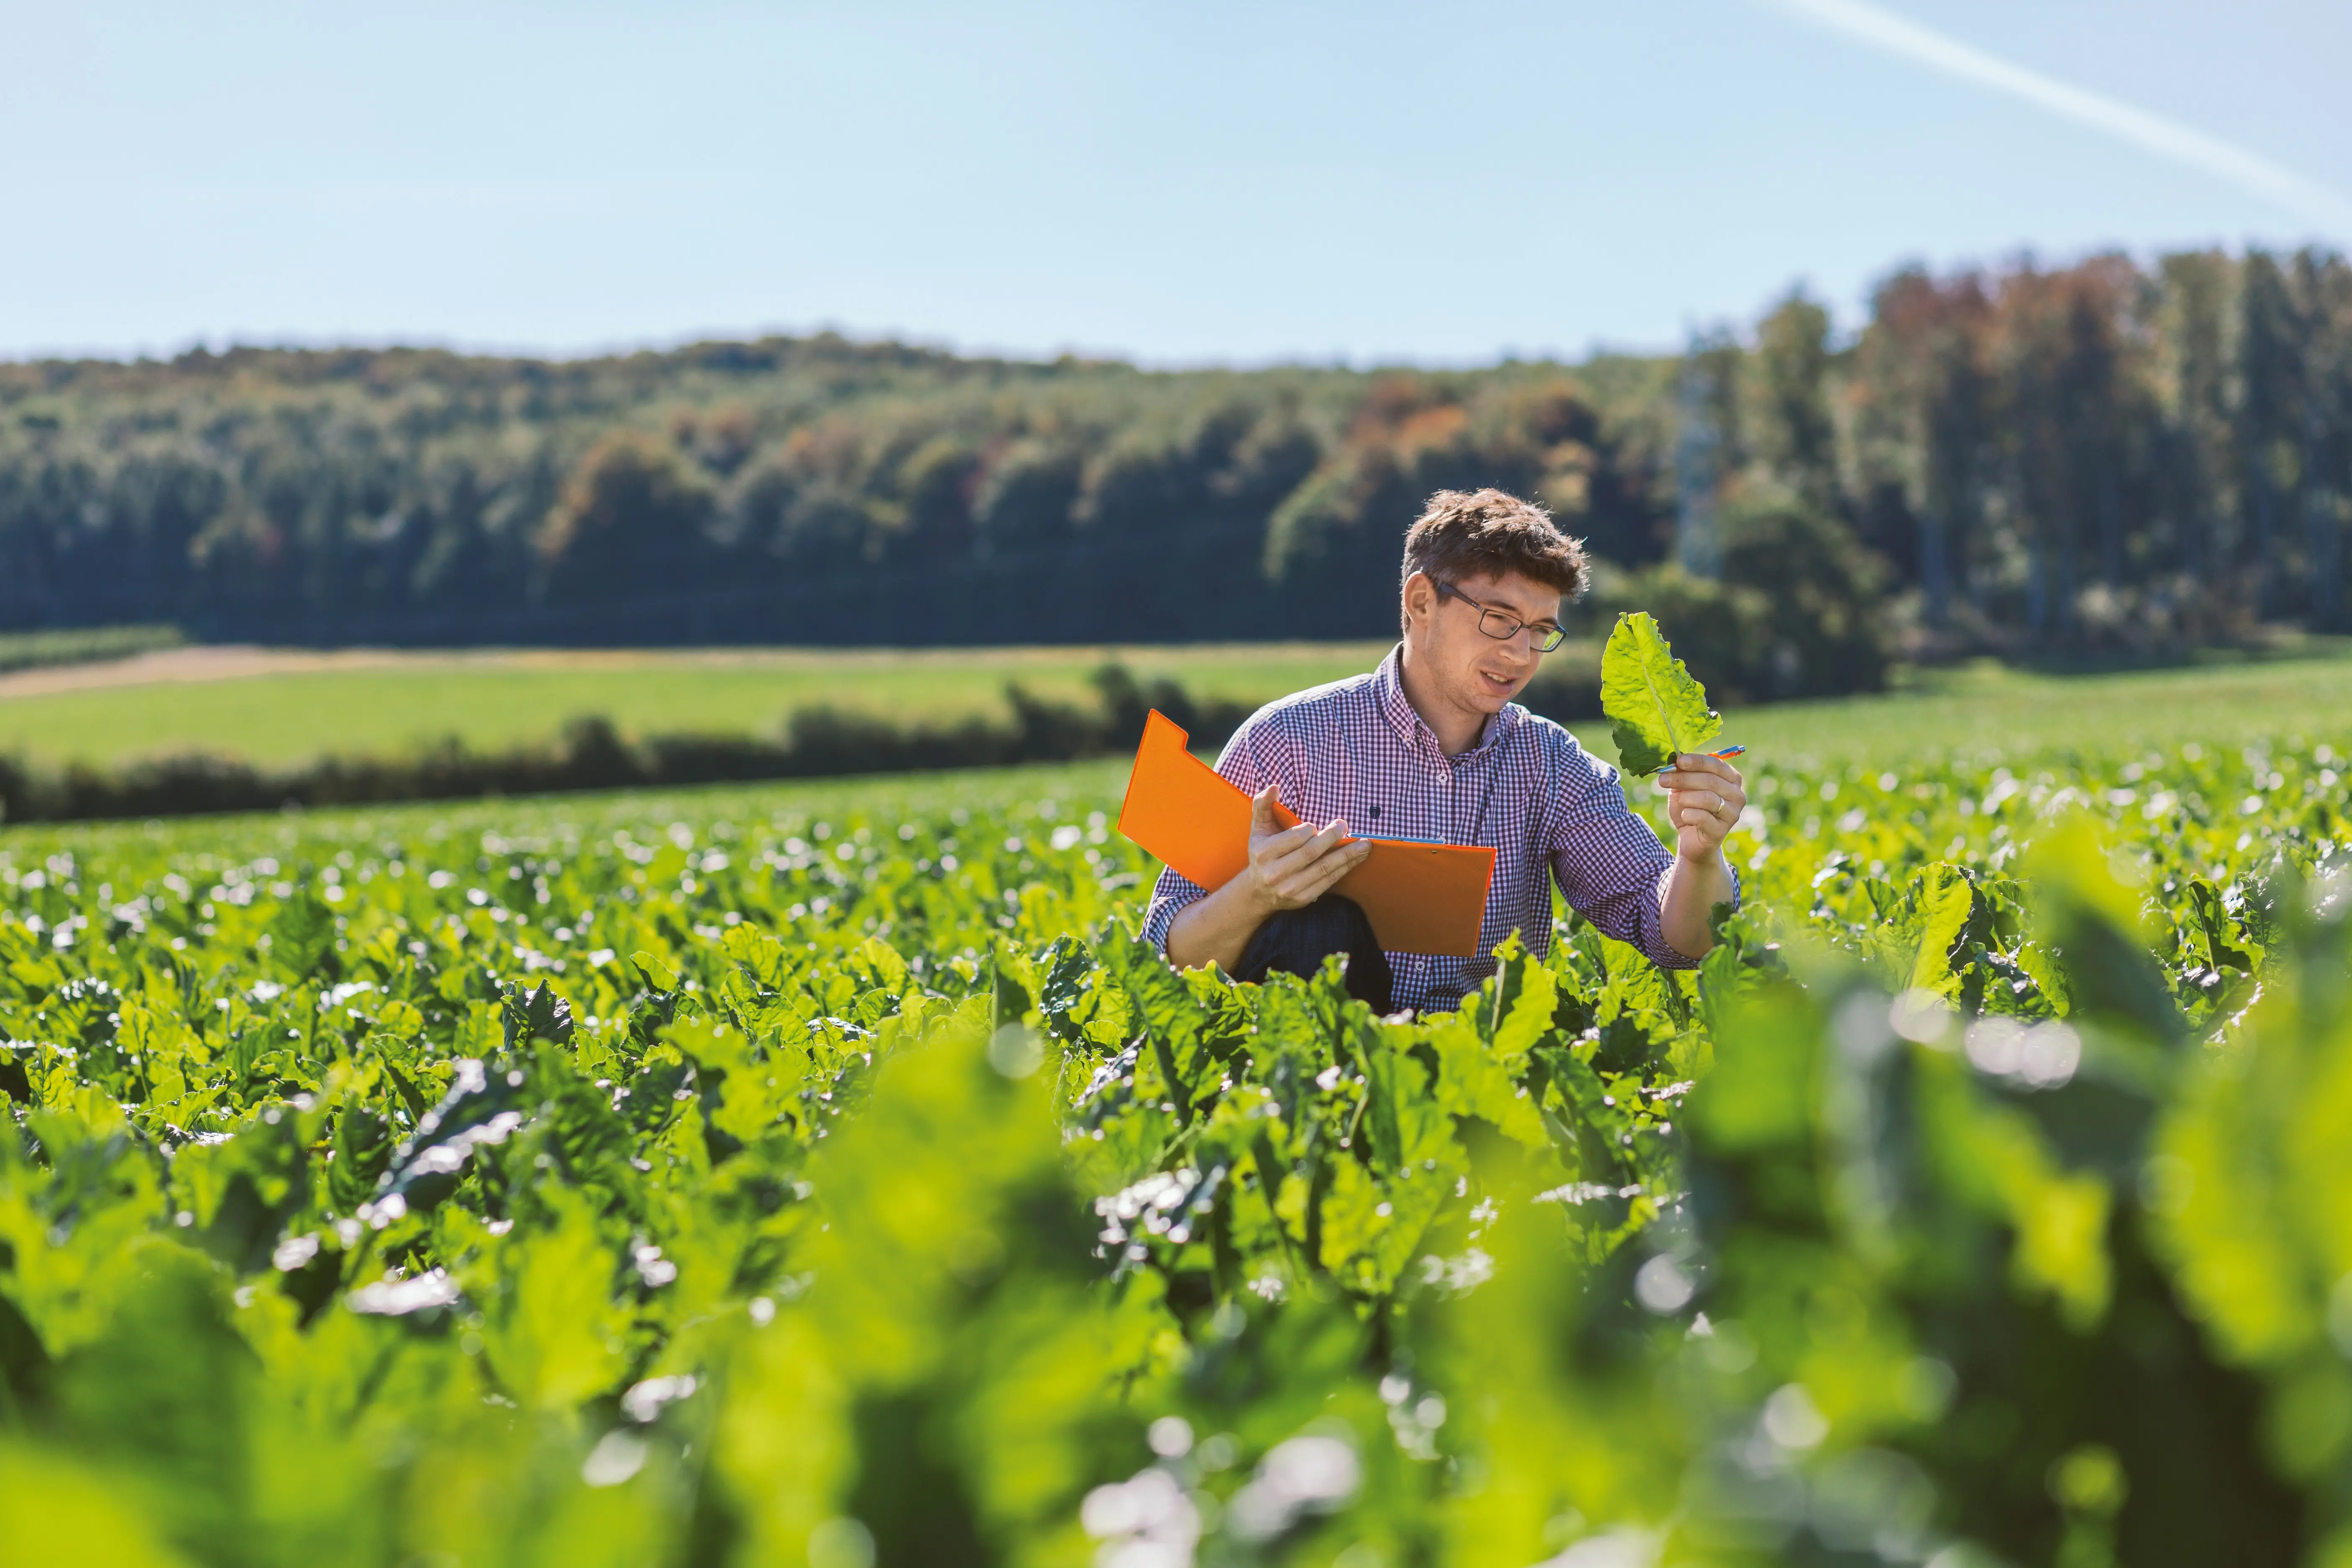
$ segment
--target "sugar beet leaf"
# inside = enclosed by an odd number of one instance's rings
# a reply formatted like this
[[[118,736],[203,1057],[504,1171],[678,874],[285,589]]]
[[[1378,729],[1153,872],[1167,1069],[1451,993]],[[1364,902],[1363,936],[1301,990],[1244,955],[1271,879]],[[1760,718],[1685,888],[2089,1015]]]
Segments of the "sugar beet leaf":
[[[1670,765],[1676,753],[1695,752],[1715,739],[1722,729],[1721,715],[1708,707],[1704,688],[1675,656],[1654,617],[1643,611],[1621,616],[1604,647],[1601,668],[1602,707],[1611,721],[1622,767],[1633,774],[1645,776]]]

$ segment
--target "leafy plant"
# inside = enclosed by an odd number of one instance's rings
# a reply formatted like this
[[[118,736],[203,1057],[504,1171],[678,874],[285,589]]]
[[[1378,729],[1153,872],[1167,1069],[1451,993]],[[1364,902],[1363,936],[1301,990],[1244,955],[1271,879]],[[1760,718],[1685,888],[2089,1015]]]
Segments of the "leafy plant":
[[[1705,689],[1673,654],[1654,618],[1645,612],[1629,612],[1620,616],[1604,647],[1601,666],[1602,704],[1625,771],[1643,777],[1671,766],[1677,754],[1695,752],[1721,733],[1721,715],[1707,707]]]
[[[1753,771],[1761,823],[1731,841],[1752,897],[1698,974],[1669,974],[1579,921],[1510,945],[1457,1014],[1380,1019],[1349,998],[1337,971],[1252,987],[1172,971],[1131,934],[1150,863],[1108,831],[1114,804],[1064,771],[776,792],[635,795],[0,835],[0,1520],[28,1552],[104,1563],[2294,1563],[2341,1538],[2340,1213],[2351,1205],[2346,813],[2328,747]]]

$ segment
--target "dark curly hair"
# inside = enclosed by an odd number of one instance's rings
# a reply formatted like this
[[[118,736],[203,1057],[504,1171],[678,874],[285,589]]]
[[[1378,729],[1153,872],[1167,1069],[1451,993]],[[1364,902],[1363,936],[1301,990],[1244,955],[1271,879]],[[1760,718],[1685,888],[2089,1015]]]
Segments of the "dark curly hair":
[[[1434,494],[1405,536],[1400,585],[1418,572],[1446,584],[1482,575],[1515,573],[1555,589],[1567,600],[1578,598],[1587,588],[1590,572],[1580,542],[1561,533],[1545,509],[1489,487],[1475,491],[1444,490]]]

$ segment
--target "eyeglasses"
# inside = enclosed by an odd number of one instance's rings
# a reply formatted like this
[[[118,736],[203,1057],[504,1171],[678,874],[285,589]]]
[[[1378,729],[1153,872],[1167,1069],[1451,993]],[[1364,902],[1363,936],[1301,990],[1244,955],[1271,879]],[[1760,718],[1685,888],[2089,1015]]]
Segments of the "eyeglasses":
[[[1547,626],[1532,625],[1502,609],[1487,606],[1450,584],[1432,579],[1439,595],[1456,598],[1479,611],[1479,628],[1486,636],[1496,640],[1510,640],[1524,631],[1532,633],[1532,646],[1537,653],[1548,653],[1555,650],[1565,641],[1566,630],[1556,625]]]

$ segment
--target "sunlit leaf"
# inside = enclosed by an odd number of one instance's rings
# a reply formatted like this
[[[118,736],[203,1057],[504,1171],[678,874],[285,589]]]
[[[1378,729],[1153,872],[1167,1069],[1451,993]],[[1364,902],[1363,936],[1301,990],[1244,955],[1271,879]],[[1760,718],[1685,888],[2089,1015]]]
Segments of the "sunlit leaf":
[[[1674,655],[1653,616],[1643,611],[1622,614],[1604,647],[1601,667],[1601,700],[1624,770],[1636,775],[1647,775],[1670,766],[1677,755],[1697,752],[1721,733],[1721,715],[1707,707],[1705,689]]]

